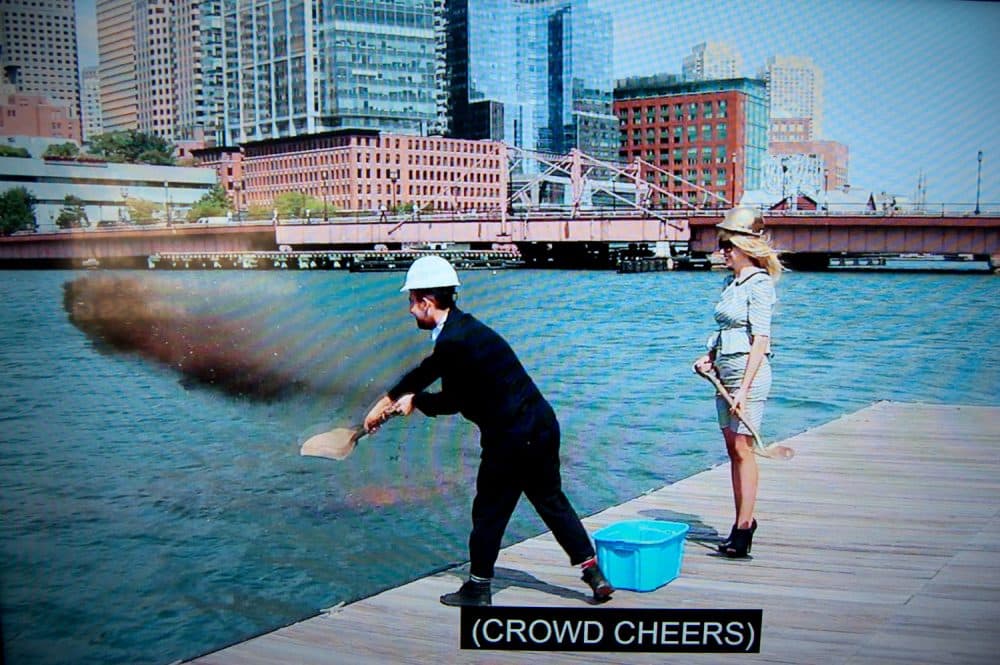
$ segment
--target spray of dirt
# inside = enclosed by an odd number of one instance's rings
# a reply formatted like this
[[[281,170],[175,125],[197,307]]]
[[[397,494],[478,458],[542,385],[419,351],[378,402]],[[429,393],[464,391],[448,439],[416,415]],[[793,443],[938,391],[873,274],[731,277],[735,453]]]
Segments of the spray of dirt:
[[[255,351],[254,333],[244,325],[221,317],[191,310],[180,291],[172,289],[167,285],[139,279],[114,276],[87,276],[64,284],[63,304],[71,322],[102,348],[113,351],[135,353],[176,370],[188,381],[209,385],[230,394],[255,399],[270,400],[304,390],[303,382]]]

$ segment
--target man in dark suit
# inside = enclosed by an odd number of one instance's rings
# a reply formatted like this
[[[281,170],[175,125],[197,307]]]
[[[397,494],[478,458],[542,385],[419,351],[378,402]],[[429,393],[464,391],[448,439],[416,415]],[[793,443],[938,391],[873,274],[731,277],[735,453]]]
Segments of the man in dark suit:
[[[402,291],[409,291],[410,311],[420,329],[431,330],[435,345],[432,354],[400,379],[366,416],[365,428],[374,431],[389,412],[410,415],[415,408],[429,416],[460,413],[480,427],[482,452],[472,511],[473,526],[469,541],[471,563],[469,580],[456,592],[440,596],[445,605],[491,605],[490,585],[503,534],[522,492],[526,495],[574,565],[582,566],[582,578],[591,588],[595,601],[607,601],[614,590],[598,567],[590,538],[562,490],[559,463],[560,428],[554,412],[507,343],[500,335],[455,305],[455,289],[459,284],[457,273],[443,257],[429,256],[418,259],[410,268]],[[441,392],[424,392],[439,377],[443,383]]]

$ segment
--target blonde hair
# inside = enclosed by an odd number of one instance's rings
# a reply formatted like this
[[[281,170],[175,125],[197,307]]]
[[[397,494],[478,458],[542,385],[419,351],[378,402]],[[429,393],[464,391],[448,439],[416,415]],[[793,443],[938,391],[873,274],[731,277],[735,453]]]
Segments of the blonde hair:
[[[774,281],[778,281],[783,270],[783,267],[778,257],[778,252],[771,246],[768,237],[733,233],[722,231],[719,235],[720,239],[729,240],[749,257],[754,264],[766,270]]]

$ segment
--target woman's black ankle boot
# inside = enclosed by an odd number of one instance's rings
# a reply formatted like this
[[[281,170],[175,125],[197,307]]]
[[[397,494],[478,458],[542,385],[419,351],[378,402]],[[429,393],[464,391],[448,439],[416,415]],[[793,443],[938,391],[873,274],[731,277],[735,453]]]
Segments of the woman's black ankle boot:
[[[718,551],[723,552],[731,545],[733,538],[737,529],[737,524],[734,523],[730,531],[728,536],[718,544]]]
[[[752,548],[752,540],[758,524],[754,518],[750,527],[743,529],[735,529],[733,535],[728,544],[720,545],[720,552],[726,556],[732,558],[744,558],[749,554]]]

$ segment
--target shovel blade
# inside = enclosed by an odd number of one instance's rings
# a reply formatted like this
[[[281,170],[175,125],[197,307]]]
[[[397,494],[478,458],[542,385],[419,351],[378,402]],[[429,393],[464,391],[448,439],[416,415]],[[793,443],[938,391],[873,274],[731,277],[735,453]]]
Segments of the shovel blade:
[[[300,455],[320,457],[337,460],[342,460],[348,457],[354,450],[364,431],[359,431],[354,429],[338,428],[313,436],[301,445]]]

